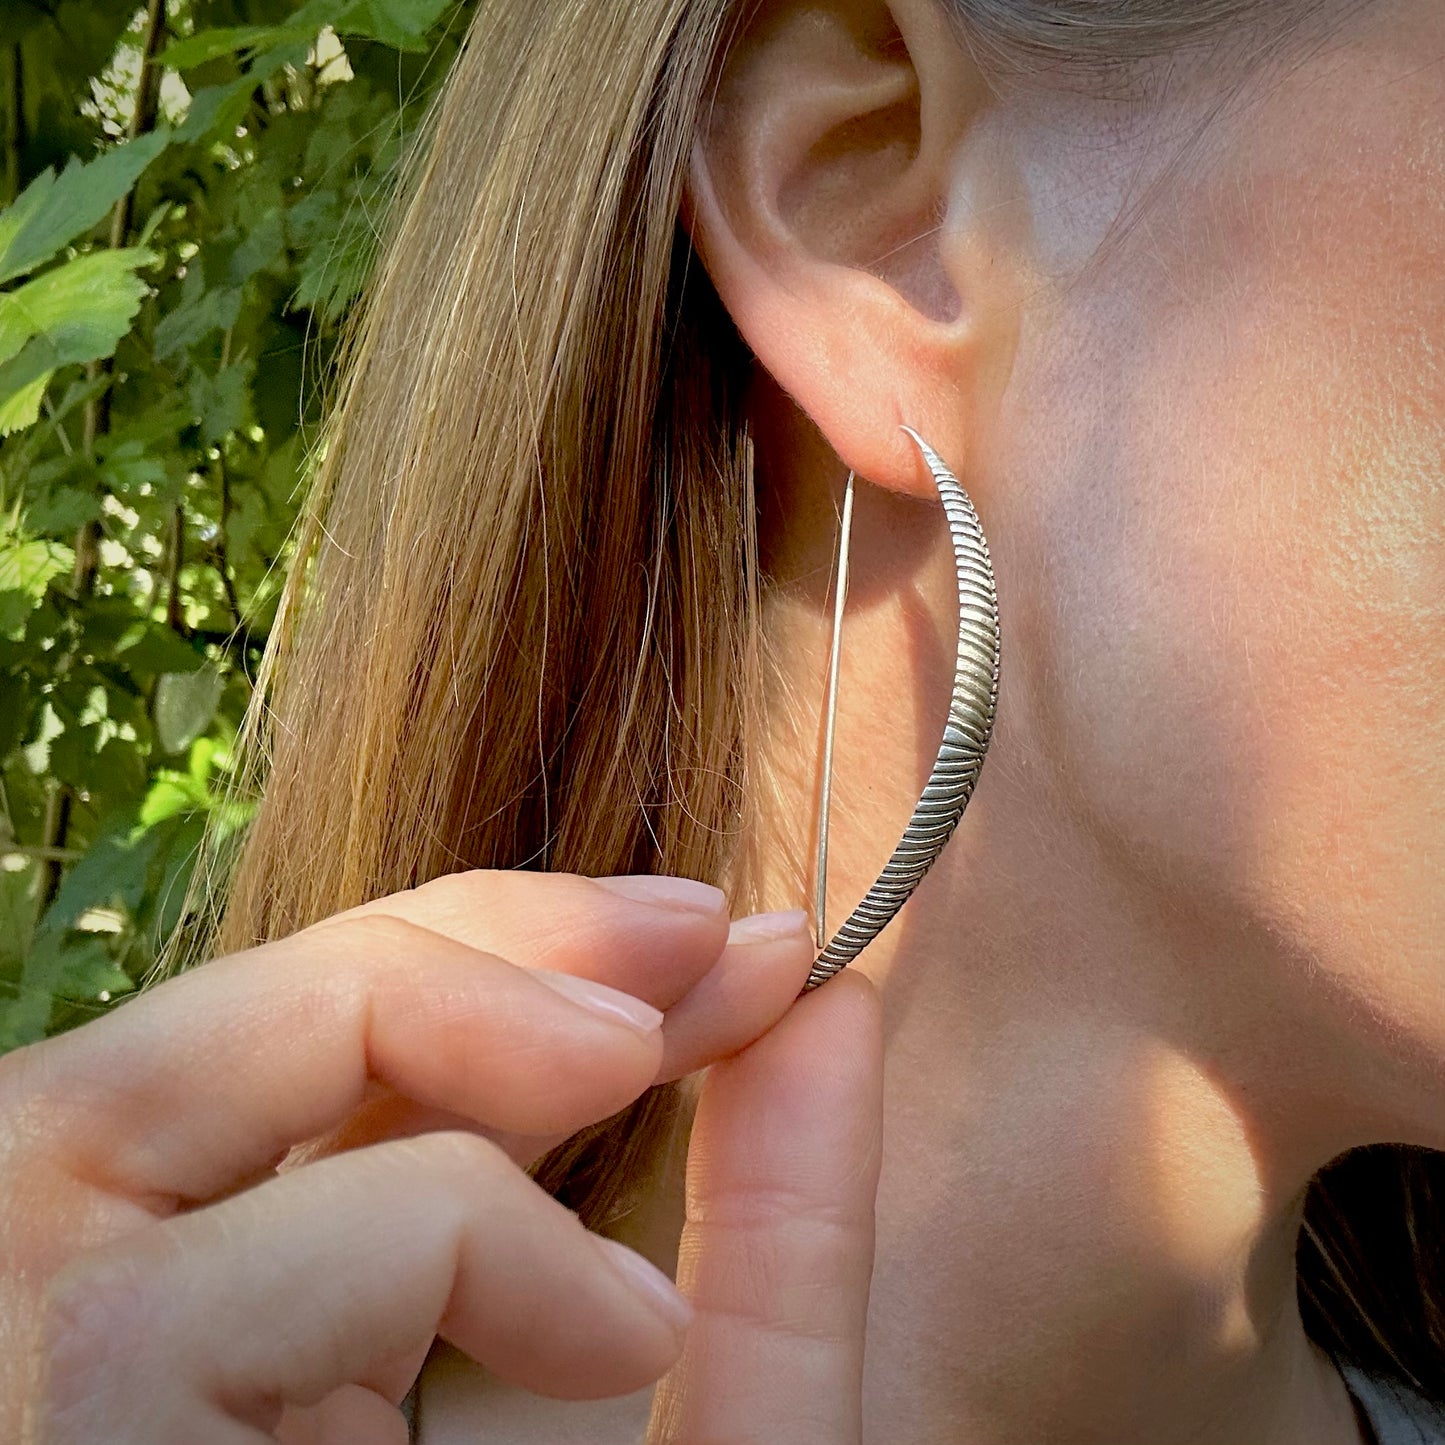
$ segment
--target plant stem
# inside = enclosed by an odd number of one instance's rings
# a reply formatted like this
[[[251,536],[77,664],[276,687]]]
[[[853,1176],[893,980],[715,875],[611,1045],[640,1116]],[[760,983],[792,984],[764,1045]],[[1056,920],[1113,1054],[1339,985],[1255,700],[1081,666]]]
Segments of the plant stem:
[[[14,845],[0,845],[0,856],[17,856],[51,862],[72,863],[78,861],[83,855],[79,850],[59,849]]]
[[[238,633],[247,636],[249,632],[241,607],[232,572],[230,560],[228,528],[232,503],[229,477],[224,454],[217,458],[216,469],[220,495],[219,525],[214,547],[215,563],[230,610],[235,621]]]

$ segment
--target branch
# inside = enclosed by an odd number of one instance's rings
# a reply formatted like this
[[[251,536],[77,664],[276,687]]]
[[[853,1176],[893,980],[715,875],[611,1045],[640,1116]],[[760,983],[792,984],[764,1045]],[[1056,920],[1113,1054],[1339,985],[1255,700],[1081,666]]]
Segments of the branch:
[[[42,919],[58,893],[63,869],[62,855],[66,852],[65,842],[68,832],[73,799],[71,788],[53,779],[47,799],[44,829],[44,840],[39,851],[41,865],[36,915],[37,923]]]
[[[11,857],[20,857],[48,862],[71,863],[79,861],[84,855],[81,851],[72,849],[54,848],[0,844],[0,856]]]

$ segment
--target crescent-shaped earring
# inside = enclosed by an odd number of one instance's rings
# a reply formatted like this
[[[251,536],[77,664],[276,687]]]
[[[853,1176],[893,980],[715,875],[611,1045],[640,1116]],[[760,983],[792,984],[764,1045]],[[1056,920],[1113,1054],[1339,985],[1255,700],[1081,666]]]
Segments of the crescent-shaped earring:
[[[992,735],[998,692],[1001,638],[995,581],[987,543],[970,497],[937,454],[910,426],[903,427],[919,448],[939,490],[955,554],[959,609],[957,659],[951,699],[936,762],[900,841],[876,881],[825,946],[825,902],[833,743],[855,477],[850,471],[845,488],[840,526],[819,802],[815,902],[818,954],[802,993],[817,987],[852,961],[896,915],[947,844],[973,793]]]

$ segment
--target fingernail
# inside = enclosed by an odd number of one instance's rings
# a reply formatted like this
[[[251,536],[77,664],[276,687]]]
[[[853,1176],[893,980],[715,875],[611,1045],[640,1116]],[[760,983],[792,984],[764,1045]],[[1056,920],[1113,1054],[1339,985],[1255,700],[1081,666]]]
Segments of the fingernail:
[[[606,985],[554,970],[534,969],[530,973],[538,980],[596,1014],[624,1023],[644,1034],[653,1032],[659,1028],[663,1019],[663,1013],[642,1000]]]
[[[605,1255],[629,1284],[650,1303],[674,1330],[682,1331],[690,1325],[694,1317],[694,1308],[667,1276],[639,1253],[616,1241],[599,1235],[597,1239],[604,1248]]]
[[[659,906],[691,912],[714,914],[725,910],[726,900],[722,890],[699,881],[667,875],[645,875],[604,876],[593,880],[600,886],[627,898]]]
[[[754,914],[735,921],[730,925],[727,944],[747,944],[773,941],[796,937],[810,937],[808,913],[801,909]]]

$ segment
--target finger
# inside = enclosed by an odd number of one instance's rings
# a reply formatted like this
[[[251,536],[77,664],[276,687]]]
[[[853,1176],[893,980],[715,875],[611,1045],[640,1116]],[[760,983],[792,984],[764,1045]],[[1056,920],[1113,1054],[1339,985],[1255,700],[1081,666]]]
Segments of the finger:
[[[567,875],[547,875],[561,909],[574,892],[589,911],[589,936],[560,927],[555,918],[527,898],[529,874],[480,871],[450,875],[335,916],[330,922],[380,914],[404,919],[526,966],[558,970],[606,983],[669,1012],[664,1060],[658,1082],[669,1082],[740,1049],[771,1027],[797,996],[812,962],[806,914],[802,910],[756,915],[727,926],[721,890],[691,880],[649,875],[589,879]],[[591,894],[597,888],[609,890],[625,901],[611,910],[627,918],[626,900],[654,902],[661,907],[703,911],[713,924],[723,921],[718,960],[703,976],[680,969],[657,948],[603,946],[597,938],[609,921]]]
[[[208,1199],[282,1156],[290,1146],[333,1128],[361,1104],[371,1079],[423,1105],[454,1112],[489,1128],[527,1134],[573,1131],[617,1112],[651,1085],[661,1059],[660,1015],[626,996],[561,975],[533,972],[391,917],[352,921],[216,962],[169,982],[80,1031],[37,1046],[32,1071],[75,1173],[153,1205]],[[586,1005],[580,993],[589,990],[603,1009],[624,1004],[649,1015],[638,1028]],[[710,948],[678,912],[678,950]],[[710,959],[693,955],[684,966],[702,973]]]
[[[700,979],[699,960],[716,961],[729,931],[726,898],[720,889],[682,877],[643,875],[596,878],[506,870],[478,870],[448,875],[335,916],[317,927],[380,914],[400,918],[527,967],[555,970],[601,981],[667,1010]],[[679,919],[679,914],[697,938],[677,956]]]
[[[704,1082],[692,1132],[687,1179],[687,1220],[680,1245],[679,1284],[697,1311],[682,1358],[657,1391],[648,1441],[785,1440],[791,1445],[856,1445],[861,1438],[863,1344],[873,1255],[874,1209],[881,1156],[882,1082],[881,1010],[872,984],[847,970],[798,1002],[777,1026],[744,1052],[713,1067]]]
[[[54,1444],[224,1438],[228,1427],[274,1431],[286,1405],[314,1406],[348,1384],[373,1388],[371,1376],[420,1338],[438,1332],[499,1377],[534,1392],[576,1400],[632,1392],[660,1375],[678,1355],[681,1324],[661,1299],[683,1307],[670,1283],[630,1250],[588,1232],[573,1213],[545,1194],[489,1143],[467,1134],[437,1134],[342,1155],[276,1178],[240,1196],[148,1227],[64,1267],[47,1295],[44,1399]],[[128,1436],[116,1423],[130,1421],[145,1433]]]
[[[756,915],[733,923],[720,962],[668,1013],[664,1030],[664,1052],[658,1082],[668,1082],[715,1063],[757,1040],[780,1020],[797,998],[814,960],[814,949],[806,912],[796,911]]]
[[[772,1027],[795,1001],[811,966],[814,950],[805,912],[797,910],[787,913],[758,915],[733,923],[720,959],[693,989],[667,1013],[663,1029],[663,1059],[655,1083],[670,1082],[739,1051]],[[468,1119],[424,1106],[391,1093],[370,1100],[329,1135],[309,1142],[287,1163],[301,1163],[341,1151],[429,1130],[477,1127]],[[539,1136],[486,1131],[519,1165],[528,1166],[566,1138],[567,1133]]]
[[[354,1386],[368,1391],[397,1410],[420,1375],[435,1346],[435,1334],[430,1332],[403,1353],[370,1366],[366,1372],[364,1385]],[[316,1406],[288,1408],[277,1436],[282,1445],[286,1445],[285,1427],[289,1426],[298,1436],[298,1445],[313,1445],[311,1436],[307,1435],[299,1422],[304,1421],[314,1429],[330,1428],[331,1411],[338,1408],[333,1394]],[[363,1401],[361,1406],[346,1405],[347,1410],[363,1407],[371,1408]]]
[[[409,1437],[407,1422],[398,1407],[373,1390],[348,1384],[315,1406],[286,1410],[274,1433],[275,1445],[408,1445]]]

